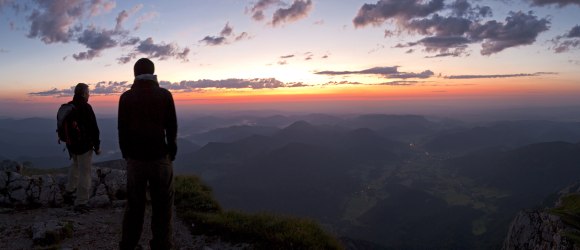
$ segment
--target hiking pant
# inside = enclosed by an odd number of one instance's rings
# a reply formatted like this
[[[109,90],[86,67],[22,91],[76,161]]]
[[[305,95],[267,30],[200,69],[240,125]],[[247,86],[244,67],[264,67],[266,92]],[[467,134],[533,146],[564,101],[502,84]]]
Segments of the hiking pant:
[[[68,181],[65,191],[73,193],[76,188],[76,194],[75,205],[86,205],[89,199],[89,191],[91,187],[91,163],[93,150],[90,150],[85,153],[77,155],[78,154],[71,154],[73,162],[69,170]]]
[[[167,157],[159,160],[145,161],[127,159],[127,202],[124,215],[122,229],[122,238],[120,244],[120,249],[129,249],[133,250],[138,243],[142,232],[146,202],[146,196],[147,184],[149,184],[149,189],[151,200],[152,213],[151,222],[151,228],[153,237],[150,241],[150,247],[152,250],[161,249],[171,249],[173,246],[173,219],[172,212],[174,198],[173,177],[173,170],[172,163]]]

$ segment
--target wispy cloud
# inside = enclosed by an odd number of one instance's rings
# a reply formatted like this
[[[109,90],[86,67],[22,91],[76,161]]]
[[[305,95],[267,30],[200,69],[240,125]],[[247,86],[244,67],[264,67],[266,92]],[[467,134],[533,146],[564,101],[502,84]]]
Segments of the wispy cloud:
[[[537,72],[535,73],[529,73],[507,74],[503,74],[481,75],[454,75],[446,76],[443,78],[448,79],[481,79],[500,78],[505,78],[526,77],[535,77],[545,75],[550,75],[559,74],[555,72]]]
[[[269,89],[288,88],[307,87],[312,86],[301,82],[291,82],[285,83],[274,78],[260,78],[246,79],[230,78],[232,79],[216,80],[211,80],[207,79],[188,81],[175,82],[163,81],[159,82],[160,86],[174,92],[197,92],[209,89],[251,89],[255,90],[262,89]],[[91,90],[91,94],[96,95],[118,95],[126,91],[131,88],[132,83],[125,81],[120,82],[114,81],[104,81],[93,84],[89,84]],[[74,95],[74,86],[63,89],[54,88],[49,90],[29,93],[32,96],[44,96],[65,97]]]
[[[389,67],[376,67],[358,71],[319,71],[314,74],[327,75],[355,75],[359,74],[368,75],[378,75],[385,78],[392,79],[400,79],[419,78],[423,79],[432,77],[435,74],[430,70],[426,70],[422,72],[417,73],[411,72],[401,72],[398,70],[399,66],[393,66]]]
[[[134,59],[139,55],[144,55],[150,58],[155,58],[161,60],[166,60],[170,58],[176,59],[184,61],[188,61],[187,57],[190,52],[190,48],[181,48],[176,44],[172,43],[168,44],[164,43],[155,43],[151,37],[137,43],[139,44],[134,48],[134,51],[117,59],[119,63],[124,64]]]

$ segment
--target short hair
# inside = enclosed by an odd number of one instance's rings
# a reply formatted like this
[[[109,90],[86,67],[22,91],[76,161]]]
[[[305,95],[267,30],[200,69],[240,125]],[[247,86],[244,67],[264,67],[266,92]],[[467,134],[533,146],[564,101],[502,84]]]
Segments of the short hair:
[[[75,86],[74,91],[74,95],[83,95],[84,93],[89,91],[89,86],[87,84],[83,83],[79,83]]]
[[[153,62],[147,58],[141,58],[135,63],[134,68],[134,76],[136,76],[144,74],[154,74],[155,67]]]

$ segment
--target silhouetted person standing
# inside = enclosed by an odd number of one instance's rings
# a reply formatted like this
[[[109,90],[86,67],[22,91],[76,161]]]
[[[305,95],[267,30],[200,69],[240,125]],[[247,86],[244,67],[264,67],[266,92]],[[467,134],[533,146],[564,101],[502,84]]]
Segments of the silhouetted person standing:
[[[131,89],[122,94],[119,101],[118,122],[119,143],[123,157],[127,162],[127,203],[124,214],[122,238],[120,244],[121,249],[135,249],[141,236],[146,202],[146,190],[149,183],[152,209],[152,219],[151,226],[153,237],[150,242],[151,249],[171,249],[173,245],[173,223],[172,209],[174,197],[172,162],[175,158],[177,150],[176,140],[177,130],[177,123],[175,107],[172,95],[168,90],[160,87],[154,72],[154,63],[146,58],[141,58],[134,64],[134,73],[135,79]]]
[[[74,142],[67,142],[67,149],[73,161],[72,165],[69,171],[68,180],[64,197],[66,203],[74,203],[74,210],[80,212],[86,212],[90,209],[87,204],[89,199],[89,192],[91,185],[91,167],[93,150],[98,156],[100,153],[100,147],[99,130],[94,112],[91,106],[88,102],[89,98],[89,85],[82,83],[75,85],[73,100],[68,103],[74,105],[74,109],[70,114],[70,119],[74,120],[76,128],[79,132]]]

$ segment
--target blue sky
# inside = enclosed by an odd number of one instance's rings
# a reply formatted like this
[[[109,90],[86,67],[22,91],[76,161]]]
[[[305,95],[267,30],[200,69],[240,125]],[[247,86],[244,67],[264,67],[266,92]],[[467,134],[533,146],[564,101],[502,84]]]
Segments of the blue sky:
[[[571,100],[580,83],[580,0],[490,0],[383,0],[341,1],[319,0],[268,0],[250,1],[232,0],[190,1],[38,0],[0,0],[0,73],[3,77],[0,101],[6,107],[13,103],[28,103],[30,112],[41,108],[44,104],[62,102],[70,93],[70,87],[79,82],[89,83],[97,95],[103,95],[102,102],[114,102],[114,98],[130,85],[132,78],[132,65],[139,57],[148,57],[155,61],[160,80],[186,103],[190,100],[235,96],[250,102],[260,96],[297,95],[323,96],[332,95],[346,98],[346,93],[355,92],[362,98],[404,98],[420,100],[447,99],[467,94],[499,98],[506,89],[515,94],[541,92],[548,96],[542,104],[549,105],[571,104],[554,100]],[[9,114],[7,108],[0,108],[0,115]],[[446,93],[438,97],[427,93]]]

